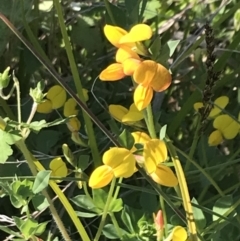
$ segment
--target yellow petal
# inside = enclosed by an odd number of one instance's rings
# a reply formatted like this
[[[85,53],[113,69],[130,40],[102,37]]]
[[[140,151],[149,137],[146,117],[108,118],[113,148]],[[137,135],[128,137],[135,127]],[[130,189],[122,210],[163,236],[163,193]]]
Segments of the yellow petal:
[[[75,132],[79,131],[79,130],[81,126],[81,124],[77,117],[74,117],[68,120],[70,121],[67,122],[67,126],[68,128],[71,132]]]
[[[130,134],[134,137],[135,143],[139,143],[143,144],[151,140],[151,138],[146,133],[142,132],[133,132]]]
[[[125,77],[125,75],[123,71],[123,67],[122,64],[118,63],[115,63],[108,66],[108,67],[101,72],[99,78],[104,81],[114,81],[119,80]]]
[[[127,31],[119,27],[114,26],[110,25],[105,25],[104,29],[104,33],[109,42],[113,45],[117,47],[121,47],[120,46],[119,42],[122,37],[127,34]]]
[[[151,87],[145,87],[141,85],[138,85],[134,92],[134,102],[138,110],[140,111],[147,107],[150,103],[152,99],[153,95],[153,91]]]
[[[76,102],[73,98],[69,98],[65,103],[64,105],[64,109],[63,113],[65,117],[68,117],[72,115],[76,115],[78,114],[78,110],[76,110],[77,103]]]
[[[128,113],[128,109],[120,105],[109,105],[109,111],[110,113],[117,121],[122,122],[122,118]]]
[[[208,142],[209,146],[216,146],[220,144],[223,140],[223,138],[221,132],[218,130],[214,130],[216,131],[213,131],[210,135],[208,139]]]
[[[227,105],[229,102],[229,98],[226,96],[222,96],[218,98],[214,101],[214,105],[215,104],[209,115],[210,118],[214,118],[216,116],[220,113],[221,113],[222,109],[224,109]]]
[[[144,116],[142,112],[137,109],[134,103],[130,106],[130,107],[129,111],[123,116],[122,121],[123,123],[130,122],[135,122],[139,121],[144,118]]]
[[[43,100],[45,101],[41,103],[39,104],[38,104],[37,108],[37,112],[42,113],[46,113],[44,114],[50,113],[53,109],[52,110],[52,105],[51,101],[46,99],[47,100]]]
[[[225,114],[217,117],[216,118],[213,123],[214,128],[218,129],[221,132],[225,139],[232,139],[236,137],[239,131],[240,124],[231,117],[229,115]]]
[[[169,187],[173,187],[177,185],[178,183],[178,181],[175,175],[172,170],[168,167],[162,164],[161,164],[156,168],[155,172],[151,173],[150,175],[153,180],[157,183],[161,185]]]
[[[134,72],[133,77],[135,82],[144,86],[152,87],[154,90],[159,92],[165,90],[170,86],[172,78],[168,70],[163,66],[151,60],[146,60],[142,62],[141,62]]]
[[[57,109],[63,106],[66,100],[67,96],[65,89],[63,89],[60,85],[56,85],[52,87],[51,87],[48,92],[46,96],[52,103],[52,107],[53,109]]]
[[[172,240],[173,241],[186,241],[187,237],[187,233],[185,229],[184,228],[180,226],[176,226],[176,228],[175,226],[172,232],[173,233]]]
[[[140,60],[140,58],[137,53],[132,50],[128,47],[124,46],[126,47],[122,47],[117,50],[116,57],[116,62],[121,63],[122,63],[127,59],[131,58],[135,59]]]
[[[148,25],[144,24],[138,24],[134,26],[133,26],[129,32],[129,33],[125,35],[120,39],[120,43],[128,43],[137,42],[150,39],[152,36],[152,31],[150,27]]]
[[[49,167],[52,171],[51,175],[54,176],[66,177],[68,173],[68,171],[67,167],[65,163],[62,159],[61,157],[58,157],[54,159],[50,162]]]
[[[203,103],[201,102],[197,102],[193,104],[195,105],[193,106],[196,111],[197,111],[201,108],[203,107]]]
[[[106,165],[103,165],[96,168],[91,175],[89,179],[89,186],[94,189],[99,188],[101,188],[109,184],[113,178],[114,177],[113,173],[112,168]]]
[[[141,61],[137,59],[132,58],[128,58],[130,59],[126,59],[122,64],[123,68],[123,71],[125,75],[129,75],[129,76],[133,75],[135,71],[141,63]]]

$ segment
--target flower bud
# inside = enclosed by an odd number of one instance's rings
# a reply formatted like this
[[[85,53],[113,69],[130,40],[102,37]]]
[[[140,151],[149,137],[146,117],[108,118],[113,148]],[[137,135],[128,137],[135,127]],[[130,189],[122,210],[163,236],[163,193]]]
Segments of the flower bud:
[[[8,86],[10,79],[9,70],[10,72],[10,67],[7,67],[2,74],[1,72],[0,75],[0,89],[6,88]]]

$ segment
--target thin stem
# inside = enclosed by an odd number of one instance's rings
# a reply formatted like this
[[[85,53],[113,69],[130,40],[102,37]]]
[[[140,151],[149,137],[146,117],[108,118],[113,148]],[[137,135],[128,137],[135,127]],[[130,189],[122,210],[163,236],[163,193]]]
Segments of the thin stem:
[[[165,201],[163,197],[161,195],[159,196],[160,198],[160,203],[163,215],[163,223],[165,224],[164,227],[164,233],[165,237],[167,237],[168,231],[168,225],[166,225],[167,223],[167,217],[165,205]],[[159,188],[161,189],[161,185]]]
[[[118,184],[115,190],[115,192],[113,198],[116,199],[117,199],[121,186],[120,185],[122,182],[123,178],[121,176],[118,181],[119,186]]]
[[[153,116],[151,104],[150,106],[150,103],[146,109],[145,113],[147,113],[143,116],[145,116],[145,120],[147,124],[148,130],[150,134],[151,138],[156,138],[156,133],[155,129]]]
[[[13,80],[16,88],[17,98],[17,106],[18,120],[19,125],[21,122],[21,104],[20,89],[19,82],[17,78],[16,79],[15,75],[13,71]]]
[[[109,213],[110,216],[113,224],[115,228],[120,239],[122,238],[122,233],[117,221],[117,219],[115,217],[114,213],[110,212],[112,213]]]
[[[189,154],[189,158],[192,159],[194,155],[198,142],[199,138],[199,130],[201,126],[200,123],[200,117],[198,114],[197,121],[197,125],[195,131],[193,140],[190,150]],[[191,162],[187,161],[187,162],[184,169],[186,173],[189,169],[191,164]]]
[[[94,239],[94,241],[98,241],[101,235],[102,231],[103,228],[105,223],[108,212],[109,206],[111,202],[114,189],[116,181],[116,178],[114,177],[111,183],[110,188],[109,190],[107,199],[106,204],[104,208],[100,223],[98,230]]]
[[[183,201],[183,205],[186,213],[187,220],[190,233],[190,237],[191,241],[198,241],[197,233],[196,229],[196,225],[194,220],[193,211],[190,198],[186,181],[184,173],[178,156],[176,152],[175,148],[169,138],[166,136],[165,140],[170,154],[175,168],[177,177],[179,184]]]
[[[62,10],[59,0],[53,0],[57,12],[59,23],[65,45],[65,47],[69,62],[75,85],[79,97],[81,101],[85,104],[85,100],[84,97],[82,84],[78,73],[78,69],[76,64],[69,39],[69,37],[67,33],[66,28],[64,21]],[[94,132],[93,127],[91,120],[88,115],[84,112],[83,111],[83,116],[87,131],[87,134],[89,139],[89,143],[95,166],[96,167],[100,165],[101,164],[101,160]]]
[[[64,240],[68,241],[72,241],[71,240],[63,224],[61,219],[58,214],[58,213],[53,204],[51,199],[46,190],[43,190],[42,192],[43,194],[47,199],[49,203],[49,208],[54,219],[57,225],[57,226],[61,233],[64,239]],[[16,145],[20,150],[26,159],[28,163],[28,165],[33,175],[36,176],[37,174],[37,170],[34,164],[34,162],[32,158],[32,156],[27,148],[27,147],[24,141],[22,140],[21,140],[17,142]]]

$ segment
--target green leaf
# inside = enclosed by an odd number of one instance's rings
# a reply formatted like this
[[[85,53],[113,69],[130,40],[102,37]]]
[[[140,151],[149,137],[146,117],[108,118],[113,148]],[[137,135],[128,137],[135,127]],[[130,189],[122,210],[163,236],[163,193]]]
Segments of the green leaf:
[[[131,24],[136,24],[140,21],[138,19],[139,11],[139,5],[141,1],[139,0],[134,0],[128,1],[130,0],[125,0],[125,7],[129,17]]]
[[[107,196],[108,196],[107,192],[102,189],[93,189],[93,201],[96,207],[103,211],[107,200]]]
[[[206,226],[206,219],[204,215],[204,214],[201,209],[195,206],[193,206],[193,212],[195,221],[198,228],[199,231],[200,229],[200,231],[204,229]],[[196,199],[194,197],[191,202],[198,205],[198,203]]]
[[[156,211],[157,209],[158,204],[156,195],[152,195],[144,192],[142,192],[140,198],[140,203],[144,211],[145,210],[147,212],[152,213]]]
[[[156,60],[158,57],[160,53],[161,49],[161,39],[157,36],[152,44],[150,48],[150,51],[154,60]]]
[[[119,239],[120,237],[119,238],[118,233],[113,224],[109,224],[105,225],[103,229],[103,233],[105,237],[111,240],[112,239]],[[122,235],[126,235],[128,233],[123,229],[119,228],[121,232]]]
[[[22,225],[25,221],[26,220],[23,220],[15,216],[12,217],[15,223],[19,230],[20,230],[20,229]]]
[[[92,218],[97,216],[99,215],[95,213],[85,212],[75,211],[77,215],[77,216],[85,218]]]
[[[24,236],[27,241],[31,236],[35,234],[35,232],[38,227],[38,222],[36,220],[32,219],[27,219],[27,220],[23,222],[20,228],[20,230]]]
[[[4,139],[6,143],[10,144],[8,145],[12,145],[14,144],[21,139],[22,139],[22,137],[20,133],[18,132],[20,131],[12,131],[8,132],[2,132],[4,133],[3,136]]]
[[[40,120],[42,121],[35,121],[30,123],[28,127],[30,129],[33,131],[38,132],[43,128],[47,127],[47,124],[45,120]]]
[[[34,196],[31,201],[32,201],[34,208],[39,211],[43,210],[48,207],[49,207],[49,204],[45,196],[41,194],[38,194]]]
[[[90,156],[88,155],[80,155],[78,160],[77,163],[77,167],[83,171],[87,169],[87,168],[90,164]]]
[[[160,129],[159,138],[161,140],[163,140],[165,138],[167,129],[167,125],[165,125]]]
[[[133,147],[134,143],[134,139],[130,132],[125,129],[124,129],[122,133],[120,135],[118,139],[121,145],[122,146],[128,149],[131,149]]]
[[[133,227],[130,215],[129,215],[127,206],[124,206],[124,208],[121,215],[121,218],[123,222],[129,231],[131,233],[135,233],[135,231]]]
[[[155,0],[151,1],[147,1],[147,4],[143,15],[144,19],[143,22],[145,22],[145,21],[153,18],[159,14],[158,10],[161,6],[161,4],[158,0]]]
[[[29,180],[26,179],[22,181],[21,184],[18,189],[16,193],[19,197],[20,195],[23,200],[27,200],[29,196],[30,197],[33,193],[32,190],[33,182]]]
[[[121,198],[117,198],[119,199],[112,199],[110,204],[109,207],[109,212],[118,212],[122,210],[123,208],[123,202]]]
[[[234,15],[234,27],[236,31],[239,31],[240,27],[240,9],[237,9],[237,10]]]
[[[87,196],[85,195],[79,195],[74,197],[71,200],[73,203],[79,207],[80,207],[86,210],[89,210],[96,213],[100,213],[101,211],[97,208],[93,202],[94,201]]]
[[[0,230],[1,230],[6,233],[20,238],[22,237],[20,233],[12,231],[11,229],[5,226],[1,226],[0,224]]]
[[[35,194],[40,192],[48,186],[49,180],[51,173],[51,171],[42,170],[44,171],[40,171],[37,175],[34,182],[32,191],[34,192],[32,193],[36,193]]]
[[[40,235],[45,231],[47,224],[51,221],[45,221],[47,222],[40,223],[35,230],[35,234],[34,232],[35,235]]]
[[[222,197],[216,201],[213,208],[213,212],[215,212],[219,214],[219,215],[223,215],[224,217],[225,212],[227,212],[231,207],[233,200],[231,195],[226,196]],[[213,221],[215,221],[219,219],[219,217],[215,215],[213,215]]]
[[[173,54],[180,41],[181,40],[171,40],[167,42],[167,44],[170,50],[169,56],[170,58]]]
[[[7,161],[8,157],[12,155],[13,153],[13,151],[11,147],[8,143],[5,142],[4,136],[4,132],[0,129],[0,148],[1,152],[0,159],[0,163],[5,163]]]

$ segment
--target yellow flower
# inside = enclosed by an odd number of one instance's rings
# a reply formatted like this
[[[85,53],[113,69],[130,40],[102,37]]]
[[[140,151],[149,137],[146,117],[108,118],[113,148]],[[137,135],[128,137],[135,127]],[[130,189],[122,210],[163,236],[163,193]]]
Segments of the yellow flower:
[[[78,114],[78,110],[76,108],[77,104],[75,100],[73,98],[69,98],[65,103],[64,106],[63,115],[66,117],[68,117],[72,115],[76,115]]]
[[[163,162],[166,161],[167,157],[167,149],[166,144],[162,141],[158,139],[151,139],[151,140],[145,143],[144,146],[143,154],[144,160],[144,166],[148,174],[150,174],[156,171],[157,165],[158,165]]]
[[[147,107],[150,103],[152,99],[153,95],[153,91],[161,92],[162,91],[166,90],[170,85],[172,80],[171,75],[167,69],[163,66],[151,60],[146,60],[141,62],[135,70],[133,74],[133,78],[136,83],[139,84],[136,89],[134,93],[134,102],[138,110],[142,110]]]
[[[139,121],[144,118],[143,113],[137,110],[137,109],[134,103],[130,106],[129,110],[126,108],[120,105],[109,105],[109,111],[110,113],[117,121],[128,124],[132,124],[138,121]]]
[[[188,236],[186,231],[183,227],[179,226],[176,226],[176,228],[175,226],[170,234],[164,241],[185,241],[187,240],[187,236]]]
[[[214,118],[215,117],[219,114],[221,113],[222,109],[224,109],[227,105],[229,102],[229,98],[226,96],[220,96],[222,97],[218,97],[214,102],[214,106],[212,110],[210,112],[208,117],[210,118]],[[203,107],[203,103],[201,102],[196,102],[194,105],[194,109],[197,111],[201,108]]]
[[[223,140],[223,137],[220,131],[218,130],[214,130],[216,131],[213,131],[210,135],[208,139],[208,142],[209,146],[216,146],[220,144]]]
[[[56,157],[58,158],[55,158],[50,162],[49,167],[51,170],[52,171],[51,176],[53,176],[66,177],[68,173],[68,171],[67,167],[65,163],[62,159],[61,157]],[[61,182],[61,180],[57,180],[56,182]]]
[[[91,175],[89,181],[89,186],[92,188],[100,188],[105,186],[109,184],[111,181],[113,177],[119,178],[120,177],[127,178],[133,175],[135,170],[135,159],[133,154],[128,150],[124,148],[123,148],[114,147],[104,153],[103,157],[103,161],[104,165],[101,166],[96,168]]]
[[[78,132],[81,126],[81,124],[77,117],[72,117],[74,118],[70,118],[67,123],[67,125],[68,129],[72,132]]]
[[[214,128],[215,128],[220,131],[224,138],[227,139],[232,139],[236,137],[239,132],[240,126],[240,124],[230,116],[226,114],[223,114],[217,117],[216,118],[213,123]]]
[[[125,46],[131,47],[135,47],[135,42],[143,41],[151,38],[152,36],[152,31],[150,27],[148,25],[144,24],[137,24],[131,28],[129,32],[119,27],[110,25],[105,25],[104,29],[104,33],[107,38],[111,44],[118,48]]]
[[[42,113],[50,113],[52,110],[60,108],[63,106],[66,100],[67,95],[65,89],[63,88],[59,85],[54,85],[49,89],[47,93],[46,98],[43,103],[38,104],[37,108],[37,112]]]

